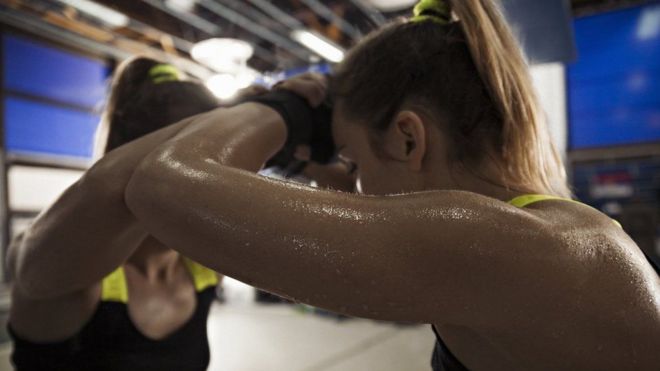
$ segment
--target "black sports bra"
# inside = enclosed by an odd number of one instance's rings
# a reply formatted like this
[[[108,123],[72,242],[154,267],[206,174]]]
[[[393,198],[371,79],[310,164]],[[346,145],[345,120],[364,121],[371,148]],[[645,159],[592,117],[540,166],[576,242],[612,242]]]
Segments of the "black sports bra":
[[[101,300],[92,317],[77,334],[63,341],[48,343],[37,343],[25,340],[15,333],[9,324],[8,329],[14,343],[14,350],[11,357],[12,362],[17,371],[123,370],[129,371],[170,370],[206,370],[211,359],[207,337],[207,319],[209,310],[215,296],[215,287],[218,281],[214,272],[190,260],[184,260],[193,280],[197,294],[197,304],[192,317],[180,328],[162,340],[154,340],[147,337],[136,328],[128,313],[128,292],[123,268],[119,268],[103,279]]]

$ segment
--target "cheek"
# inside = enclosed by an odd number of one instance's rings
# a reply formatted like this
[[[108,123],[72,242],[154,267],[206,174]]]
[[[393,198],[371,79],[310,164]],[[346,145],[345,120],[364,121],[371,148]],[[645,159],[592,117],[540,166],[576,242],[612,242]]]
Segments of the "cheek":
[[[360,177],[358,176],[355,183],[355,191],[359,194],[366,194],[362,185],[362,181]]]
[[[385,170],[377,167],[371,166],[360,170],[359,166],[356,183],[356,189],[359,193],[373,195],[382,195],[389,194],[391,191],[388,186],[390,181]]]

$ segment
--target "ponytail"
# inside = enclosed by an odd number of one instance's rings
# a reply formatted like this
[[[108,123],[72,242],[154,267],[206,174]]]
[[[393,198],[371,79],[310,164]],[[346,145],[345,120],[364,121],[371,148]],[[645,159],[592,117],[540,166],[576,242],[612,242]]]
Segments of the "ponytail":
[[[519,45],[505,21],[501,12],[492,0],[448,0],[455,15],[462,27],[474,63],[502,119],[503,159],[508,175],[517,179],[532,188],[539,188],[549,193],[566,197],[570,195],[566,182],[566,176],[562,161],[551,139],[543,112],[534,89],[528,66]]]

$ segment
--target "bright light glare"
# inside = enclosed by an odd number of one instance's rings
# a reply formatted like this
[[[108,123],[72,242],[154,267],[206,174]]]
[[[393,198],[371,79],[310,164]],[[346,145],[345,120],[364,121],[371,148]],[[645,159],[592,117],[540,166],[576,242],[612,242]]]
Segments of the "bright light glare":
[[[165,0],[165,5],[172,9],[185,12],[190,12],[194,8],[196,1],[197,0]]]
[[[368,4],[369,3],[378,9],[384,11],[389,11],[400,10],[404,8],[413,6],[418,0],[367,0]]]
[[[229,74],[219,74],[210,77],[206,82],[207,88],[217,97],[222,100],[226,100],[230,99],[235,96],[238,91],[242,88],[240,83],[237,78],[233,75]]]
[[[94,17],[116,28],[127,26],[129,22],[129,18],[123,14],[105,6],[86,0],[59,0],[60,2],[73,7],[86,14]]]
[[[196,43],[191,50],[191,55],[194,60],[211,68],[218,72],[235,73],[242,68],[253,53],[253,47],[248,43],[242,40],[227,38],[212,38]]]
[[[660,33],[660,5],[645,9],[642,14],[639,21],[637,31],[637,37],[641,40],[648,40],[656,38]]]
[[[311,32],[304,30],[294,30],[291,34],[291,38],[295,40],[321,56],[326,59],[337,64],[343,60],[345,54],[343,50],[329,41]]]
[[[255,82],[255,80],[259,77],[259,73],[255,70],[248,67],[246,67],[238,73],[236,77],[238,84],[241,89],[246,88]]]

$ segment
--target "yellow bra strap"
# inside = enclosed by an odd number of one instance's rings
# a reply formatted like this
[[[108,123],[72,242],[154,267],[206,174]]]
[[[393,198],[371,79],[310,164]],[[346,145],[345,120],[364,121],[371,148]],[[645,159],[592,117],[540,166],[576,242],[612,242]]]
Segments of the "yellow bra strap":
[[[120,267],[105,277],[102,282],[102,288],[101,301],[112,301],[124,303],[128,303],[128,292],[126,279],[123,267]],[[184,262],[188,270],[193,278],[196,291],[201,291],[211,286],[216,286],[218,283],[218,278],[215,272],[189,259],[184,258]]]
[[[124,303],[128,303],[128,291],[124,271],[122,267],[120,267],[104,278],[102,282],[102,290],[101,301],[112,301]]]
[[[534,203],[547,200],[559,200],[571,202],[582,205],[587,205],[575,200],[555,196],[534,194],[527,195],[523,195],[515,198],[508,202],[512,205],[519,208],[523,208]],[[620,227],[622,227],[620,223],[612,218],[613,223]]]
[[[559,200],[582,204],[581,202],[575,201],[571,199],[548,195],[532,194],[525,195],[519,196],[509,201],[509,204],[519,208],[523,208],[534,203],[547,200]]]
[[[216,272],[206,267],[187,258],[184,258],[184,262],[186,265],[193,278],[196,291],[202,291],[207,288],[218,284],[218,278]]]

